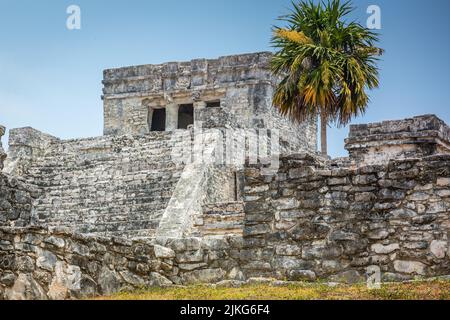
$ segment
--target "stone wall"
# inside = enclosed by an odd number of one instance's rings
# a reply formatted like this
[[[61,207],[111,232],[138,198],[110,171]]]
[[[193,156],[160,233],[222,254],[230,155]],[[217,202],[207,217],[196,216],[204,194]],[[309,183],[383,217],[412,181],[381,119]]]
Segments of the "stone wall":
[[[244,204],[240,201],[235,201],[231,202],[226,202],[211,204],[207,204],[203,206],[203,214],[195,221],[193,234],[200,237],[212,235],[243,235],[245,221]]]
[[[11,130],[9,152],[4,173],[0,173],[0,299],[61,299],[113,293],[123,289],[197,283],[214,283],[226,280],[241,282],[262,277],[283,280],[357,282],[366,281],[366,271],[380,269],[382,281],[398,281],[416,278],[450,275],[450,128],[435,116],[424,116],[398,121],[352,126],[346,144],[350,157],[330,160],[314,155],[317,122],[313,119],[303,126],[292,126],[275,114],[270,101],[272,84],[260,80],[267,75],[259,63],[266,64],[265,54],[220,58],[215,72],[208,69],[208,61],[127,68],[105,73],[105,112],[112,112],[109,125],[121,129],[101,137],[71,140],[61,140],[31,128]],[[185,99],[189,85],[208,87],[199,93],[206,98],[222,93],[221,107],[197,109],[194,114],[204,127],[220,129],[197,133],[188,130],[150,133],[139,129],[144,113],[137,106],[155,103],[141,87],[148,77],[160,77],[159,71],[165,74],[161,85],[178,91],[169,99]],[[245,136],[243,129],[280,129],[280,151],[290,154],[281,157],[278,170],[268,172],[267,163],[240,165],[234,161],[246,155],[246,144],[254,145],[256,135]],[[223,148],[215,143],[228,127],[233,134],[228,142],[236,148],[226,166],[213,160],[223,154]],[[203,147],[191,162],[183,163],[184,151]],[[216,81],[230,86],[227,90],[215,91]],[[277,134],[270,134],[270,152],[278,149],[272,143]],[[293,150],[307,150],[304,154],[293,153]],[[129,109],[120,107],[129,102]]]
[[[148,287],[159,287],[175,284],[214,283],[226,279],[241,279],[242,275],[237,268],[238,264],[228,253],[241,247],[242,241],[233,236],[216,238],[212,237],[202,238],[168,239],[161,245],[149,240],[139,240],[133,241],[117,238],[104,238],[74,234],[67,229],[55,228],[48,229],[30,228],[3,228],[0,232],[0,299],[20,300],[25,299],[59,299],[78,298],[102,294],[106,295],[120,291]]]
[[[433,115],[424,115],[408,119],[350,126],[350,133],[346,143],[345,147],[349,152],[350,158],[355,166],[361,165],[385,163],[392,159],[404,159],[414,157],[421,157],[443,153],[450,154],[450,129],[445,122]]]
[[[357,169],[341,168],[332,169],[308,156],[294,156],[282,158],[280,171],[274,176],[263,176],[258,167],[247,168],[244,172],[246,184],[244,193],[245,207],[245,219],[244,240],[249,247],[247,261],[242,261],[241,266],[246,276],[266,275],[293,280],[323,278],[333,280],[364,281],[366,268],[373,265],[380,266],[384,281],[410,279],[415,276],[434,276],[450,274],[450,254],[448,245],[450,233],[450,155],[436,155],[418,159],[393,160],[383,165],[361,166]]]
[[[424,158],[393,161],[386,165],[366,166],[355,169],[330,169],[327,164],[310,156],[296,155],[282,158],[279,172],[273,176],[262,175],[258,165],[244,169],[243,203],[233,202],[204,206],[203,222],[197,225],[199,237],[144,239],[131,241],[122,238],[90,236],[75,233],[68,228],[0,227],[0,297],[7,299],[61,299],[113,293],[120,290],[177,284],[214,283],[226,280],[242,282],[257,277],[294,281],[309,281],[323,279],[330,281],[365,282],[367,267],[379,266],[384,281],[395,281],[450,274],[449,230],[450,188],[450,155],[437,155]]]

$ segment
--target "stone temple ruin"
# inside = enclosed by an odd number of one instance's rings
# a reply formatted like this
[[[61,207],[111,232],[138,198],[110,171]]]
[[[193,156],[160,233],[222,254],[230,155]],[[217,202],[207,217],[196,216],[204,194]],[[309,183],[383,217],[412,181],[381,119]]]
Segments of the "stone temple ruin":
[[[63,299],[110,293],[145,286],[199,283],[240,283],[265,278],[292,281],[312,281],[320,279],[339,282],[365,282],[370,276],[385,282],[450,275],[449,222],[450,202],[450,128],[434,115],[427,115],[404,120],[351,126],[346,145],[350,157],[330,160],[317,154],[317,120],[297,125],[280,116],[272,105],[272,94],[278,79],[273,77],[269,69],[270,52],[225,57],[114,69],[104,71],[104,136],[73,140],[62,140],[29,127],[10,130],[8,156],[0,146],[0,231],[0,299]],[[247,152],[255,146],[257,157]],[[0,125],[0,137],[6,131]]]

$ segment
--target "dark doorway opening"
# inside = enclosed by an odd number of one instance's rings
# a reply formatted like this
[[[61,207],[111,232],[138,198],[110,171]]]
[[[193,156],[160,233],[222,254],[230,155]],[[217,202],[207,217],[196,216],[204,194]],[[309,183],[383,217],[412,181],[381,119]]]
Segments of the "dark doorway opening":
[[[210,101],[206,103],[206,107],[209,108],[219,108],[221,107],[220,100],[216,100],[218,101]]]
[[[183,104],[185,105],[180,105],[179,109],[178,118],[178,129],[187,129],[189,125],[193,125],[194,123],[194,109],[193,104]]]
[[[151,131],[165,131],[166,127],[166,110],[164,109],[155,109],[153,110],[151,126]]]

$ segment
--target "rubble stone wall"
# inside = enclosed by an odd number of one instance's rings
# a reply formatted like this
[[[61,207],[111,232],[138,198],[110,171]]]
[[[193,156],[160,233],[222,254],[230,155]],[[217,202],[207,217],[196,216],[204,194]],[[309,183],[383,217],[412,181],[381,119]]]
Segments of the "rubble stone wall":
[[[346,140],[345,148],[349,151],[350,158],[356,166],[360,165],[385,163],[392,159],[405,159],[413,157],[422,157],[437,154],[450,154],[450,129],[445,122],[433,115],[423,115],[412,118],[400,120],[394,120],[375,123],[355,125],[350,125],[350,132],[349,136]]]
[[[107,295],[120,291],[148,287],[158,287],[178,284],[215,283],[227,278],[236,279],[244,279],[238,268],[238,262],[229,255],[234,250],[238,250],[242,244],[238,237],[216,237],[173,239],[167,239],[163,244],[157,244],[150,240],[137,240],[133,241],[117,238],[105,238],[73,234],[69,229],[9,228],[0,228],[0,299],[16,300],[29,299],[65,299],[99,295]]]
[[[357,169],[342,168],[332,169],[308,156],[295,156],[283,158],[280,170],[275,176],[263,176],[258,167],[248,168],[244,171],[245,179],[244,199],[245,203],[245,218],[244,241],[250,248],[245,259],[240,262],[246,276],[263,275],[267,276],[286,277],[291,280],[307,278],[325,278],[333,280],[363,281],[367,267],[372,265],[380,267],[384,280],[401,280],[419,276],[427,277],[450,274],[450,250],[448,245],[450,234],[450,155],[436,155],[418,159],[410,159],[391,161],[385,165],[362,166]]]
[[[36,222],[36,215],[33,216],[33,210],[32,205],[35,200],[39,197],[40,193],[39,189],[35,186],[24,182],[14,177],[8,176],[0,172],[0,226],[17,227],[24,227]]]
[[[379,271],[382,281],[396,281],[450,275],[450,128],[433,114],[404,120],[352,126],[346,144],[350,157],[330,160],[316,154],[317,120],[295,125],[279,116],[271,104],[274,83],[268,65],[270,54],[260,53],[206,60],[106,70],[104,76],[105,136],[85,139],[61,140],[31,128],[12,129],[4,173],[0,173],[0,299],[62,299],[112,293],[126,289],[177,284],[212,283],[228,280],[241,282],[262,277],[293,281],[322,280],[353,283],[366,281],[368,271]],[[237,132],[243,138],[245,129],[279,130],[281,159],[276,174],[263,165],[229,166],[179,162],[179,150],[189,149],[196,140],[196,131],[148,132],[149,107],[193,103],[195,121],[204,127]],[[231,159],[245,158],[245,146],[256,141],[253,134],[248,140],[231,137],[236,150]],[[224,151],[213,144],[213,135],[202,142],[202,156],[216,157]],[[220,97],[220,107],[206,107],[204,102]],[[0,170],[5,158],[0,145]],[[270,134],[270,150],[274,151],[272,140],[277,134]],[[0,137],[5,129],[0,125]]]
[[[450,155],[437,155],[419,159],[392,161],[387,165],[334,169],[312,157],[299,155],[282,158],[279,173],[269,177],[262,174],[258,165],[244,169],[243,203],[207,205],[199,237],[128,240],[122,238],[81,235],[68,228],[0,227],[0,296],[6,299],[61,299],[112,293],[127,289],[175,284],[214,283],[226,280],[245,281],[256,277],[308,281],[323,279],[331,281],[354,282],[365,282],[367,268],[371,266],[379,267],[383,281],[395,281],[450,274],[449,230],[450,186]],[[229,235],[214,235],[219,226],[229,231]],[[2,194],[11,192],[2,185]]]

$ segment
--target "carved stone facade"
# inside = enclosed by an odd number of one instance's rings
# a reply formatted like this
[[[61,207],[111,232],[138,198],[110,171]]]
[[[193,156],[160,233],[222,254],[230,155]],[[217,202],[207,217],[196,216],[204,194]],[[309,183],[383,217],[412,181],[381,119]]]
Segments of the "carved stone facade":
[[[157,65],[147,65],[105,70],[103,83],[104,119],[104,135],[145,134],[152,131],[152,124],[156,112],[164,110],[165,118],[163,125],[165,131],[173,131],[180,128],[180,111],[182,107],[192,106],[193,110],[192,124],[208,128],[275,129],[280,130],[281,144],[284,152],[315,152],[317,147],[317,118],[303,124],[294,124],[279,115],[272,106],[272,94],[277,81],[271,73],[269,64],[272,53],[257,53],[222,57],[218,59],[199,59],[188,62],[176,62]]]
[[[10,129],[8,156],[0,176],[0,299],[61,299],[113,293],[123,289],[180,284],[230,282],[237,285],[261,277],[280,280],[366,282],[368,270],[379,270],[382,281],[396,281],[450,275],[449,219],[450,207],[450,129],[443,121],[431,115],[373,124],[351,126],[346,145],[350,157],[330,160],[316,154],[316,120],[300,125],[292,124],[278,115],[272,106],[271,97],[275,82],[268,69],[269,53],[258,53],[206,60],[105,70],[104,78],[105,136],[72,140],[62,140],[30,128]],[[267,138],[272,152],[274,142],[280,142],[280,155],[272,172],[265,161],[255,162],[242,151],[252,145],[255,137],[242,135],[256,130],[279,130],[279,136],[272,132]],[[230,143],[236,146],[230,165],[213,161],[224,154],[216,140],[231,132]],[[198,148],[202,150],[189,161],[179,155]],[[246,162],[235,166],[234,159],[242,156]],[[198,127],[210,129],[199,133]]]
[[[403,159],[415,157],[423,157],[435,154],[443,153],[450,154],[450,129],[443,121],[432,115],[427,115],[398,121],[387,121],[380,123],[374,123],[362,125],[351,125],[349,137],[346,141],[345,147],[349,152],[351,158],[355,163],[360,165],[385,163],[392,159]]]

